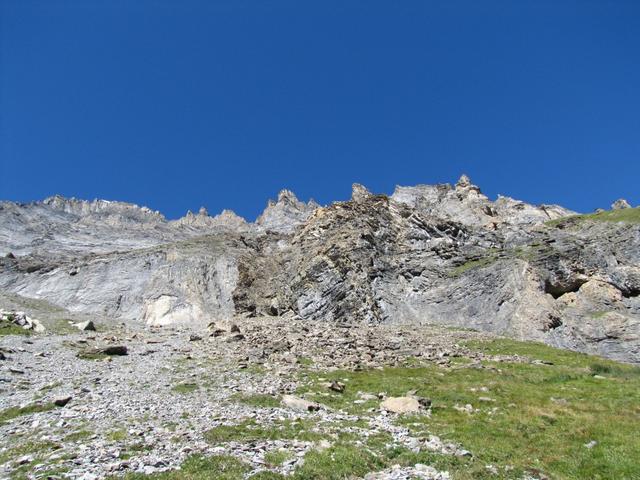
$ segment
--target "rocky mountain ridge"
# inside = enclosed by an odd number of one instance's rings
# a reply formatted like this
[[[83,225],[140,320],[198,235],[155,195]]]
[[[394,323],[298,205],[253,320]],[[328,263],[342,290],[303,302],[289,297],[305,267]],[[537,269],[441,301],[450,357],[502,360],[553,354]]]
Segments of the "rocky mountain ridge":
[[[535,206],[503,196],[492,202],[465,175],[454,185],[398,187],[391,196],[371,194],[364,186],[354,185],[352,199],[325,206],[298,200],[293,193],[284,189],[253,224],[228,211],[212,217],[203,209],[173,222],[147,208],[124,203],[98,200],[92,202],[56,197],[28,204],[0,202],[0,290],[8,294],[44,300],[71,313],[92,316],[107,322],[156,325],[183,324],[199,329],[216,320],[267,315],[344,325],[369,324],[437,324],[481,330],[640,363],[640,230],[637,223],[582,218],[559,206]]]

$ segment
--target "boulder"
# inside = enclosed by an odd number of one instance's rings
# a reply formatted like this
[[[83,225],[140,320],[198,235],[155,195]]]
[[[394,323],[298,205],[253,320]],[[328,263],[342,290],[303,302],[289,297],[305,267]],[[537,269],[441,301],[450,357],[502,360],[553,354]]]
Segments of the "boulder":
[[[96,331],[96,329],[94,323],[90,320],[82,322],[81,322],[74,324],[74,327],[81,331]]]
[[[46,329],[42,323],[38,320],[34,319],[31,319],[31,328],[34,332],[39,333],[46,331]]]
[[[283,406],[294,410],[311,412],[315,411],[320,410],[320,405],[314,402],[309,401],[296,396],[290,395],[284,395],[281,402]]]
[[[128,350],[126,346],[122,345],[109,345],[111,346],[101,347],[89,348],[78,354],[81,357],[87,355],[98,355],[119,356],[123,356],[128,354]]]
[[[128,350],[126,346],[122,345],[115,345],[111,346],[108,346],[101,349],[100,352],[107,355],[123,356],[128,354]]]
[[[67,405],[70,401],[73,398],[70,396],[66,396],[64,397],[59,397],[55,399],[54,399],[53,403],[58,407],[63,407]]]
[[[412,397],[389,397],[381,403],[381,409],[390,412],[398,414],[416,413],[420,411],[421,406],[419,402],[416,398]]]

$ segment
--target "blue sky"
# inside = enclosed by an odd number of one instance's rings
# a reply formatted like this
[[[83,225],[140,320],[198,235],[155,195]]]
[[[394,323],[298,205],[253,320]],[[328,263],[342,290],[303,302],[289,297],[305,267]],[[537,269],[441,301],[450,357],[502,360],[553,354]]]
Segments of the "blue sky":
[[[104,0],[0,0],[0,198],[27,202],[57,193],[73,197],[117,199],[147,205],[173,218],[205,205],[212,214],[228,207],[252,220],[281,188],[293,189],[302,200],[312,197],[322,203],[349,198],[351,183],[361,182],[377,193],[391,193],[395,185],[453,182],[465,171],[491,198],[500,193],[536,203],[558,203],[580,211],[589,211],[625,196],[634,206],[640,203],[640,1],[476,1],[394,1]]]

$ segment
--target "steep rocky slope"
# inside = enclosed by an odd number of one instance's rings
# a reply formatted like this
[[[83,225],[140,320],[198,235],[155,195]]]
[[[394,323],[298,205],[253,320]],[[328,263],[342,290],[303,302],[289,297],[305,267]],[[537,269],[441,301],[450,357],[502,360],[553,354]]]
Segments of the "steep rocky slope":
[[[119,202],[69,200],[57,197],[25,205],[8,202],[0,203],[0,287],[4,292],[47,301],[76,314],[94,315],[106,321],[162,325],[180,323],[200,328],[215,320],[245,316],[291,316],[310,322],[327,322],[351,325],[362,323],[432,323],[477,329],[640,363],[640,228],[633,218],[575,216],[559,206],[534,206],[505,197],[490,201],[465,175],[454,185],[398,187],[392,196],[375,195],[355,184],[351,200],[324,206],[299,201],[292,192],[283,191],[254,223],[248,223],[228,210],[213,218],[204,210],[171,222],[155,211]]]

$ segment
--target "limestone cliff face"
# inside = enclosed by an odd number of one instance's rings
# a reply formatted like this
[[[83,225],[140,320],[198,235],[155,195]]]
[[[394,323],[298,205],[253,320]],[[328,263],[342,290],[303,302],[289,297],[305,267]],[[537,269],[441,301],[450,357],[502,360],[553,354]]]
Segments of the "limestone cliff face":
[[[483,330],[640,363],[640,229],[637,223],[573,221],[569,210],[556,206],[535,206],[504,197],[491,201],[464,175],[455,185],[398,187],[392,196],[376,195],[355,184],[351,200],[323,207],[299,201],[290,191],[282,191],[253,225],[228,211],[211,218],[205,209],[172,222],[152,210],[118,202],[65,200],[59,197],[31,204],[0,203],[0,254],[14,253],[0,260],[0,290],[25,297],[42,299],[73,312],[97,315],[107,321],[141,322],[158,325],[181,323],[202,327],[214,319],[261,315],[292,315],[309,321],[356,325],[360,323],[434,323]],[[567,221],[544,223],[567,216]]]
[[[450,184],[430,185],[421,185],[413,187],[397,187],[391,198],[395,201],[409,205],[421,212],[435,215],[453,220],[467,225],[478,226],[495,229],[507,226],[520,225],[524,226],[536,224],[570,215],[576,213],[555,205],[548,205],[534,206],[508,197],[500,196],[496,201],[492,201],[482,194],[480,188],[473,184],[467,176],[463,175],[453,188]]]
[[[319,205],[315,201],[311,200],[307,203],[298,200],[295,194],[288,190],[283,190],[279,193],[277,201],[270,200],[264,212],[260,215],[256,221],[256,226],[263,231],[268,231],[289,233],[293,231],[298,225],[302,224]]]

